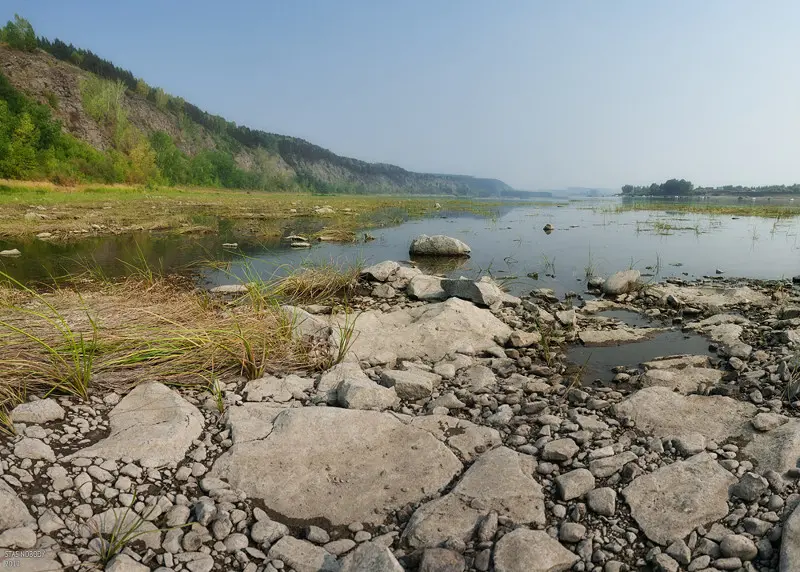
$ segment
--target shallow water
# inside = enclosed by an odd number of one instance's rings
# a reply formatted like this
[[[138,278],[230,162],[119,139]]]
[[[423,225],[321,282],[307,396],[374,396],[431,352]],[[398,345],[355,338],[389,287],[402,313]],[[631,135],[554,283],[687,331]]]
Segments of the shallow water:
[[[218,234],[199,236],[164,236],[141,234],[84,239],[67,245],[39,240],[0,240],[0,249],[18,248],[24,255],[18,259],[0,258],[0,268],[23,281],[41,280],[79,270],[78,259],[94,258],[109,277],[129,273],[142,252],[150,265],[172,271],[208,260],[232,262],[228,270],[203,270],[203,279],[212,284],[230,283],[243,274],[240,259],[246,255],[251,266],[267,277],[284,265],[295,265],[307,261],[338,261],[345,264],[361,259],[369,263],[390,259],[408,260],[408,245],[419,234],[446,234],[463,240],[472,247],[472,257],[441,267],[423,259],[418,260],[422,269],[442,271],[448,275],[474,277],[489,272],[497,278],[514,278],[508,282],[509,290],[520,295],[535,287],[550,287],[560,294],[571,290],[582,291],[587,269],[602,276],[633,266],[653,280],[671,276],[690,278],[714,274],[719,267],[727,275],[774,279],[793,276],[800,270],[799,218],[776,222],[772,219],[675,213],[669,211],[608,213],[603,211],[620,203],[618,198],[575,201],[563,206],[526,206],[510,203],[493,219],[459,213],[445,213],[438,217],[406,222],[398,226],[370,230],[377,240],[352,244],[317,243],[309,249],[294,249],[276,239],[255,241],[237,232],[235,221],[217,220]],[[284,227],[284,235],[308,231],[308,222],[291,220]],[[238,242],[239,248],[232,251],[222,247],[223,243]],[[557,229],[548,235],[541,230],[547,222]],[[664,224],[693,230],[664,230]],[[538,281],[526,276],[538,272]]]

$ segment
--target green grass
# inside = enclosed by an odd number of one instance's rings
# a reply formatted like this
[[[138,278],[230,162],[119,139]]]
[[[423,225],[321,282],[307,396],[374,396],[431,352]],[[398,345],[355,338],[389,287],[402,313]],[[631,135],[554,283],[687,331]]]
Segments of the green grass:
[[[668,211],[672,212],[717,215],[750,216],[783,219],[800,216],[800,206],[769,204],[717,204],[712,202],[694,203],[684,203],[656,201],[638,201],[599,208],[600,212],[619,214],[620,213],[635,211]]]

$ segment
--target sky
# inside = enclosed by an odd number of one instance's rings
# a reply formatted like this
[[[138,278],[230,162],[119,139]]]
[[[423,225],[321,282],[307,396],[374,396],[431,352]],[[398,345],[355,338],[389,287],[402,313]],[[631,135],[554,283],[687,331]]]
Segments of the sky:
[[[253,128],[300,137],[345,156],[395,164],[411,170],[499,178],[516,188],[533,190],[578,186],[611,188],[684,177],[699,185],[800,183],[800,75],[798,71],[800,3],[795,0],[392,0],[127,0],[1,0],[0,17],[4,22],[16,12],[30,20],[38,34],[85,48],[209,112]]]

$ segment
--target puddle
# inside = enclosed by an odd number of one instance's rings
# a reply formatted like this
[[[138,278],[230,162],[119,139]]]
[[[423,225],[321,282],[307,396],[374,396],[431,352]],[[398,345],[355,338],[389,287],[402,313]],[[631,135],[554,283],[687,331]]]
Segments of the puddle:
[[[653,327],[653,324],[647,316],[630,310],[604,310],[593,315],[609,318],[613,318],[630,326],[640,328]]]
[[[597,380],[604,382],[610,382],[615,374],[610,370],[615,366],[638,367],[640,363],[659,357],[676,354],[717,355],[708,350],[709,340],[701,335],[689,334],[679,331],[669,331],[658,335],[651,339],[617,346],[599,347],[585,347],[581,345],[577,345],[568,349],[567,354],[568,360],[579,367],[587,364],[582,380],[585,386]],[[617,313],[622,312],[637,315],[633,312],[621,311],[612,311]],[[645,326],[649,325],[645,319]]]

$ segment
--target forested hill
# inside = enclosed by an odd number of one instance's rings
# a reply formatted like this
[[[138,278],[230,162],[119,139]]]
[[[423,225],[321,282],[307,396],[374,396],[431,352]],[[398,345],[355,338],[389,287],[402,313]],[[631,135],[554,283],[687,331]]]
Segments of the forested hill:
[[[513,190],[500,180],[454,175],[415,173],[390,164],[370,163],[342,156],[298,138],[250,129],[206,112],[178,96],[171,95],[89,51],[64,42],[38,37],[27,20],[17,17],[0,30],[0,178],[50,179],[60,183],[92,182],[212,186],[274,190],[310,190],[316,192],[445,194],[467,196],[501,196]]]

